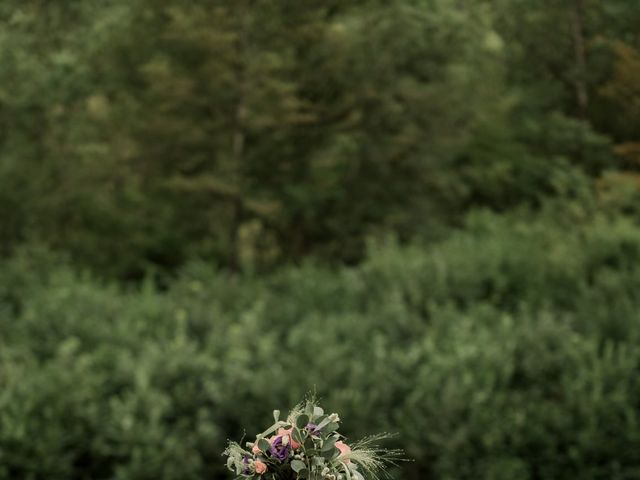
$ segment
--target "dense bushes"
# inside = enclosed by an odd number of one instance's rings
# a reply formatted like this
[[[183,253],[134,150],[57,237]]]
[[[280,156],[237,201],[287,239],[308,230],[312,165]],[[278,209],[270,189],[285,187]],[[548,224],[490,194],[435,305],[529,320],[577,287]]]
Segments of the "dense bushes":
[[[624,221],[595,220],[581,226],[521,221],[480,215],[470,221],[466,230],[431,248],[374,247],[362,266],[332,271],[309,265],[280,271],[267,278],[223,276],[198,263],[191,266],[164,292],[149,285],[128,292],[78,275],[61,265],[38,275],[25,257],[5,266],[0,283],[0,479],[190,479],[223,478],[221,451],[226,438],[252,434],[269,419],[272,407],[290,405],[314,386],[330,408],[343,413],[345,434],[355,436],[383,429],[400,432],[396,441],[414,460],[395,473],[399,479],[632,479],[640,475],[640,228]]]

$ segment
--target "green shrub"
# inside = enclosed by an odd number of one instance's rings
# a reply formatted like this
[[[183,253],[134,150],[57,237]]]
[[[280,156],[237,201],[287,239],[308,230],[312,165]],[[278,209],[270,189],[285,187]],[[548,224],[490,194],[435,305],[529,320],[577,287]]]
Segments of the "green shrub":
[[[226,478],[220,454],[227,439],[254,434],[269,420],[271,408],[291,405],[314,387],[327,405],[342,414],[345,434],[357,436],[381,430],[398,431],[396,442],[415,460],[393,473],[397,479],[628,479],[640,477],[640,228],[626,222],[597,220],[568,229],[549,220],[520,222],[482,214],[471,220],[467,229],[432,247],[372,247],[368,261],[358,267],[329,270],[308,265],[283,270],[266,277],[229,277],[199,264],[192,265],[163,292],[148,284],[130,291],[80,276],[63,266],[38,273],[23,258],[7,264],[2,286],[0,333],[0,479],[116,479],[121,480]],[[20,277],[20,289],[9,282]]]

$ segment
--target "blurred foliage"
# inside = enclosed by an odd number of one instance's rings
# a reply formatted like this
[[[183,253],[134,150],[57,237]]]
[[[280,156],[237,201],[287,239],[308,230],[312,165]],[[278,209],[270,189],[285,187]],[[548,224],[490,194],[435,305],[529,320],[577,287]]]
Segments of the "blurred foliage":
[[[416,461],[404,465],[394,478],[421,479],[630,479],[640,475],[640,375],[640,228],[627,220],[588,215],[577,227],[567,228],[579,211],[559,216],[555,207],[541,219],[478,213],[467,219],[466,230],[430,246],[371,245],[368,259],[359,266],[334,270],[310,265],[283,269],[271,275],[229,277],[201,263],[190,264],[163,293],[148,283],[135,292],[74,274],[61,260],[44,275],[18,258],[2,269],[2,284],[11,286],[13,302],[1,301],[0,328],[0,479],[186,479],[225,478],[221,455],[226,439],[255,434],[269,418],[272,407],[294,403],[308,390],[317,389],[327,407],[341,413],[346,435],[354,437],[380,430],[398,431],[397,443]]]
[[[314,385],[328,406],[342,413],[347,434],[357,436],[381,430],[400,431],[397,443],[414,458],[395,479],[640,479],[640,308],[640,11],[637,0],[352,0],[189,0],[2,0],[0,10],[0,479],[223,479],[220,453],[226,440],[264,423],[272,408],[294,403]]]
[[[195,0],[144,0],[78,1],[5,0],[0,8],[0,254],[6,257],[25,241],[42,244],[70,255],[75,263],[106,277],[139,280],[151,271],[170,275],[194,257],[230,270],[261,269],[310,257],[333,263],[355,263],[363,259],[367,238],[384,238],[390,231],[402,240],[441,238],[450,226],[460,225],[468,209],[484,207],[502,211],[523,205],[540,205],[546,197],[565,194],[557,189],[556,178],[586,175],[592,187],[608,171],[634,175],[640,127],[633,87],[639,84],[637,63],[639,14],[636,0],[601,2],[590,0],[483,0],[460,7],[458,0],[328,1]]]

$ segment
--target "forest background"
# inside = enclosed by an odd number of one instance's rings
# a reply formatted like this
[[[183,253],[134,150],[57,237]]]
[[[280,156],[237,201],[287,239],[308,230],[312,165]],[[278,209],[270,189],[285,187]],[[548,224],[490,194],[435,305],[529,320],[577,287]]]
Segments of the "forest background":
[[[340,412],[348,438],[384,430],[400,433],[389,445],[404,448],[414,461],[392,471],[397,479],[640,479],[640,8],[638,0],[73,0],[3,0],[0,5],[0,479],[50,479],[186,480],[227,478],[221,455],[226,439],[255,434],[269,423],[271,409],[289,407],[314,388],[327,408]]]

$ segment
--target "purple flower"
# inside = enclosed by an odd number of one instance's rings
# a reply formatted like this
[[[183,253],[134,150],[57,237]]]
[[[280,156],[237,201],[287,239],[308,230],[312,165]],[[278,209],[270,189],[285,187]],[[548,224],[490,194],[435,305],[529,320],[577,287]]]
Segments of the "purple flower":
[[[250,473],[249,466],[248,466],[250,462],[249,457],[250,456],[245,455],[243,458],[243,463],[245,466],[245,467],[242,473],[246,475]]]
[[[319,430],[317,425],[313,423],[308,423],[305,427],[305,428],[310,435],[314,436],[318,434]]]
[[[288,457],[291,447],[289,443],[283,445],[283,440],[282,436],[278,436],[271,442],[270,452],[271,456],[282,462]]]

